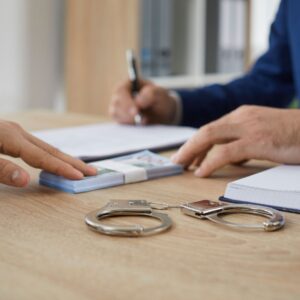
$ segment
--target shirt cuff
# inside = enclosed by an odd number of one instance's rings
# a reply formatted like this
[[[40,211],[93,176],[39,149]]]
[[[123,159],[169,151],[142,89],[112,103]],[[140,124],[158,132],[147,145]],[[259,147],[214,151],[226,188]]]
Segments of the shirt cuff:
[[[170,121],[170,125],[178,125],[181,123],[182,117],[182,101],[180,96],[176,91],[172,90],[169,91],[169,96],[174,100],[175,104],[175,111],[174,116],[171,122]]]

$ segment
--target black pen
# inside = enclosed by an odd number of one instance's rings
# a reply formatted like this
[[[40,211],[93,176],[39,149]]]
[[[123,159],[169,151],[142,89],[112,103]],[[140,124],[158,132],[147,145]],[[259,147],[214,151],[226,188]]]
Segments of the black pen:
[[[136,59],[134,53],[132,49],[128,49],[126,52],[127,64],[128,68],[128,72],[129,78],[131,82],[131,93],[133,98],[136,96],[140,89],[138,77],[137,64]],[[134,116],[134,121],[136,125],[141,125],[142,123],[142,115],[139,113]]]

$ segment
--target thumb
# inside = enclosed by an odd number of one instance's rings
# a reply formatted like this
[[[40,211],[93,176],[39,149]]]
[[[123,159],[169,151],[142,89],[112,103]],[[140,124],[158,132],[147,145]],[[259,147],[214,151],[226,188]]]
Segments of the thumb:
[[[12,162],[4,159],[0,159],[0,183],[1,183],[12,186],[18,187],[22,187],[26,186],[29,182],[30,178],[28,173],[20,167]]]
[[[144,86],[140,91],[135,98],[136,105],[137,105],[139,109],[145,110],[150,108],[154,105],[157,100],[159,92],[159,88],[154,85],[151,84]]]

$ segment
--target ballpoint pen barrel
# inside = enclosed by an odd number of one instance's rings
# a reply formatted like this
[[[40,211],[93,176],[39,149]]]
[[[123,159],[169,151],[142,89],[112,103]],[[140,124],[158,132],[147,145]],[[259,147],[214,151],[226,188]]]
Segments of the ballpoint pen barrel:
[[[131,82],[131,93],[133,98],[135,98],[138,93],[140,89],[138,77],[137,66],[136,60],[134,55],[133,50],[127,50],[126,55],[128,68],[128,72],[129,78]],[[142,121],[142,115],[139,113],[134,116],[134,121],[136,125],[141,125]]]

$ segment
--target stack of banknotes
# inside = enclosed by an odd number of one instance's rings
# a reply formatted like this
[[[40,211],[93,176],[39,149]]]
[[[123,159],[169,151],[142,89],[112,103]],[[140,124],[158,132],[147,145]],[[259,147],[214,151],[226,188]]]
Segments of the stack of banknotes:
[[[95,176],[86,177],[81,180],[69,180],[59,176],[43,171],[40,174],[40,184],[67,192],[74,193],[88,192],[93,190],[111,187],[124,184],[138,182],[161,177],[179,174],[183,172],[182,166],[173,163],[167,158],[153,153],[147,150],[129,155],[118,157],[109,160],[105,160],[89,163],[98,169],[98,174]]]

